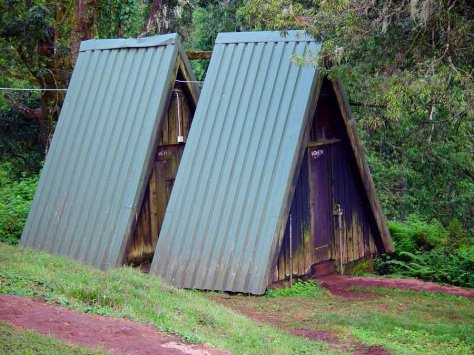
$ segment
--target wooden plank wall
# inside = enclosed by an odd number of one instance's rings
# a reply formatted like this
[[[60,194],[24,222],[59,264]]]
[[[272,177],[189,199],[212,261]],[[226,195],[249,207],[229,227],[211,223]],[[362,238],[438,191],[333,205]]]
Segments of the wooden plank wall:
[[[356,173],[355,163],[350,155],[350,147],[343,143],[336,143],[331,145],[332,155],[333,202],[340,204],[343,211],[342,219],[343,223],[343,263],[347,263],[368,256],[375,254],[377,251],[374,242],[375,225],[368,201],[364,193],[360,178]],[[339,238],[336,232],[333,251],[333,258],[339,261]]]
[[[309,175],[307,160],[307,152],[305,152],[302,165],[300,170],[292,203],[290,212],[292,219],[292,245],[293,269],[293,274],[301,276],[307,274],[313,262],[314,255],[313,254],[310,219],[310,206],[309,183],[308,179]],[[290,226],[289,219],[286,227],[274,276],[274,281],[279,281],[287,279],[290,274]]]
[[[331,169],[328,173],[333,183],[333,204],[339,203],[343,210],[343,262],[347,263],[376,253],[378,248],[375,242],[376,238],[380,239],[368,199],[365,193],[362,181],[356,165],[355,158],[348,141],[348,137],[344,130],[342,118],[334,92],[326,82],[321,92],[313,123],[310,130],[310,144],[324,145],[326,153],[331,155]],[[293,260],[293,276],[301,276],[309,273],[310,267],[315,259],[310,226],[311,218],[309,203],[309,177],[307,153],[306,152],[300,171],[291,209],[293,232],[292,254]],[[289,222],[286,229],[274,274],[274,282],[285,280],[289,278]],[[331,258],[335,261],[339,259],[339,237],[335,230],[332,237]]]
[[[161,136],[148,183],[141,207],[132,241],[127,253],[126,264],[137,264],[150,262],[153,256],[166,209],[178,168],[192,121],[195,108],[186,89],[178,82],[171,97],[168,110],[162,126]],[[178,92],[179,102],[179,109],[182,116],[182,134],[184,138],[184,143],[178,143],[178,126],[176,118],[178,111],[178,103],[175,92]]]
[[[332,97],[335,98],[340,109],[339,113],[341,116],[343,124],[342,129],[347,138],[352,151],[356,166],[363,186],[365,190],[365,194],[371,207],[375,223],[378,232],[378,236],[375,240],[378,251],[391,252],[395,251],[387,224],[375,187],[362,147],[358,134],[356,126],[351,115],[349,101],[339,81],[326,82],[326,87],[329,87]]]

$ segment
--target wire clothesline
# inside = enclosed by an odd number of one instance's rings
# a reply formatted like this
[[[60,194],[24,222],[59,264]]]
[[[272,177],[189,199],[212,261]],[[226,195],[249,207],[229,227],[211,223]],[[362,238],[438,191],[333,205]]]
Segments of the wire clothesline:
[[[190,80],[175,80],[175,82],[182,83],[196,83],[200,84],[204,83],[204,81]]]
[[[5,91],[66,91],[69,89],[61,88],[18,88],[4,87],[0,87],[0,90]],[[204,81],[190,80],[175,80],[175,82],[182,83],[195,83],[202,84],[203,82]]]
[[[44,88],[10,88],[0,87],[0,90],[5,91],[67,91],[67,89],[62,89]]]

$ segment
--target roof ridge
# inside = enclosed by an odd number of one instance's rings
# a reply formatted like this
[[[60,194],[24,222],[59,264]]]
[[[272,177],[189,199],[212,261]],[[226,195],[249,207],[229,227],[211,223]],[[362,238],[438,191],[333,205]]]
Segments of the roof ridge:
[[[302,30],[290,30],[286,31],[268,31],[246,32],[227,32],[219,33],[216,39],[216,44],[246,43],[254,43],[277,42],[319,42]]]
[[[170,45],[179,42],[179,37],[177,33],[173,33],[169,34],[166,34],[140,38],[116,39],[93,39],[81,42],[80,48],[80,52],[92,50],[107,50],[111,49],[132,48],[138,48],[153,47]]]

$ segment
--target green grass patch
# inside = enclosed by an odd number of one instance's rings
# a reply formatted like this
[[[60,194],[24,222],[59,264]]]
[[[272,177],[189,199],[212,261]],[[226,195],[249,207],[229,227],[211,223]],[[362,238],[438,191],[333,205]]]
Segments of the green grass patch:
[[[295,292],[291,295],[286,293],[281,297],[247,297],[239,296],[221,301],[227,306],[264,322],[280,328],[290,333],[299,329],[328,331],[339,339],[341,344],[349,344],[351,348],[357,348],[357,341],[369,345],[380,345],[393,354],[425,353],[430,354],[474,354],[474,300],[463,297],[425,292],[405,291],[380,288],[375,289],[361,288],[353,288],[360,292],[367,292],[370,297],[361,299],[350,299],[334,296],[325,291],[310,296]],[[217,295],[209,294],[211,298],[218,299]]]
[[[322,295],[328,292],[323,288],[317,284],[311,281],[305,281],[297,280],[291,287],[271,289],[268,289],[264,296],[271,297],[290,297],[294,296],[309,297],[317,297]]]
[[[364,291],[377,294],[381,297],[368,301],[363,304],[354,304],[350,307],[339,305],[333,312],[322,315],[322,322],[332,327],[337,327],[348,329],[354,337],[369,345],[382,345],[389,351],[402,354],[407,352],[438,354],[470,354],[474,352],[474,302],[467,298],[443,294],[385,289],[364,289]],[[363,288],[358,288],[360,292]]]
[[[0,353],[3,354],[62,354],[75,354],[79,355],[94,354],[104,354],[106,353],[99,350],[88,349],[73,345],[67,343],[53,338],[25,330],[17,329],[5,324],[0,323]]]
[[[28,296],[41,296],[47,300],[82,312],[121,317],[156,326],[159,330],[177,334],[183,339],[192,342],[203,342],[234,353],[257,354],[269,353],[274,354],[296,354],[328,352],[325,344],[291,336],[281,330],[253,321],[210,299],[202,292],[177,289],[168,285],[155,276],[142,274],[139,270],[127,267],[113,270],[109,272],[102,272],[80,264],[71,260],[0,243],[0,293]]]

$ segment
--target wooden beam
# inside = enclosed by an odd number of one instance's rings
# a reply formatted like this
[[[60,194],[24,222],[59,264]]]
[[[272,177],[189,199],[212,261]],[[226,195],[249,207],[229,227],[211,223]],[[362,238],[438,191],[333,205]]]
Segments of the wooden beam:
[[[307,147],[309,148],[313,147],[317,147],[318,146],[331,144],[340,142],[342,140],[338,139],[322,139],[320,140],[308,143]]]
[[[331,81],[341,113],[344,123],[344,127],[349,138],[349,142],[355,157],[357,167],[371,208],[373,212],[376,224],[379,232],[382,239],[382,243],[386,252],[394,252],[394,246],[387,226],[387,222],[380,203],[371,174],[370,173],[367,161],[363,152],[363,149],[355,126],[352,122],[352,118],[349,101],[343,89],[340,81],[336,80],[337,81]]]
[[[212,51],[186,51],[186,54],[189,60],[208,59],[210,59],[212,55]]]

